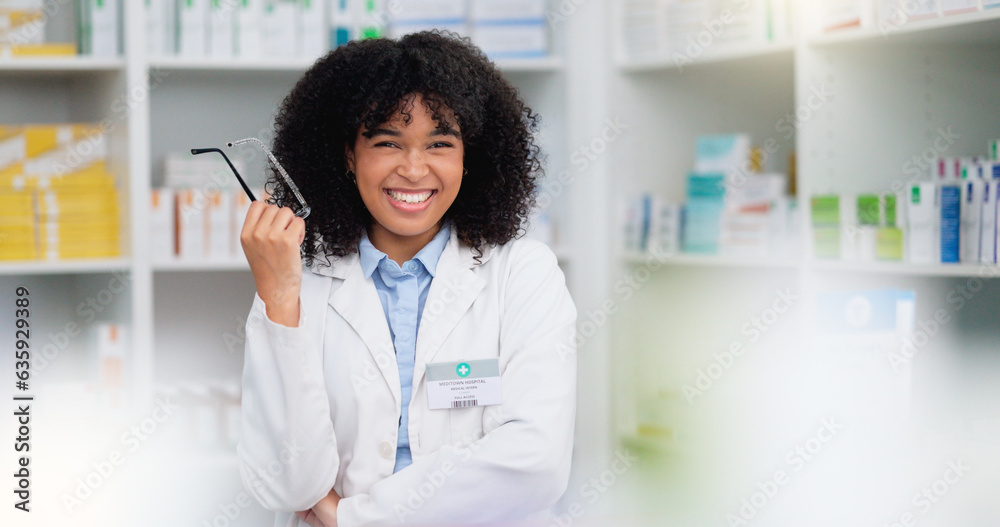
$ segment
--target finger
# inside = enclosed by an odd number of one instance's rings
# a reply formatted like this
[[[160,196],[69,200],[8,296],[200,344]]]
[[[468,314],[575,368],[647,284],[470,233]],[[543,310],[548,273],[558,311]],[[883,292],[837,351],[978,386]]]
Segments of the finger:
[[[256,226],[261,216],[266,208],[266,204],[260,201],[252,201],[249,207],[241,231],[241,237],[243,237],[250,234]]]
[[[280,230],[286,230],[289,226],[295,217],[293,211],[288,207],[280,207],[273,218],[271,224],[272,228]]]
[[[280,209],[274,205],[267,205],[257,222],[255,229],[255,233],[262,235],[269,231],[276,215]]]
[[[298,245],[301,245],[303,243],[305,235],[305,223],[303,219],[296,216],[292,221],[288,229],[298,234]]]

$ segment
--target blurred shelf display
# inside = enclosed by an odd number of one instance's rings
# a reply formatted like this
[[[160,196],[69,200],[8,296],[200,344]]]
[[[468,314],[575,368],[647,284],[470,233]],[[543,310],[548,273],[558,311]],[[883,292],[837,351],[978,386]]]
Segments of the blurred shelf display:
[[[42,73],[71,75],[82,73],[105,72],[115,72],[125,70],[125,60],[120,58],[104,58],[80,56],[66,57],[58,56],[56,57],[20,57],[0,58],[0,75],[15,75],[25,73]]]
[[[742,268],[794,269],[801,265],[799,261],[786,259],[772,259],[756,257],[742,257],[715,255],[689,254],[680,253],[668,254],[647,253],[631,252],[624,256],[624,261],[631,266],[642,265],[655,265],[659,263],[665,266]]]
[[[0,275],[72,274],[103,273],[125,270],[129,270],[132,266],[130,259],[117,258],[115,259],[85,259],[50,261],[32,261],[0,262]]]

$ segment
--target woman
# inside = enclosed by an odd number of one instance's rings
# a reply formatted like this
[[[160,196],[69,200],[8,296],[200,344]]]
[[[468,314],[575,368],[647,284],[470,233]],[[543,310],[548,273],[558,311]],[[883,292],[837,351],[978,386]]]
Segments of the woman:
[[[553,253],[541,243],[519,237],[532,204],[541,163],[533,140],[537,119],[483,54],[466,41],[435,33],[417,33],[396,41],[379,39],[349,43],[316,62],[284,100],[277,117],[274,151],[313,209],[306,222],[292,214],[297,203],[275,174],[269,182],[272,202],[252,204],[240,236],[257,288],[247,325],[241,441],[238,450],[244,485],[265,508],[279,512],[275,525],[354,526],[406,523],[464,523],[517,519],[544,513],[565,491],[569,475],[575,414],[576,355],[573,341],[576,311]]]

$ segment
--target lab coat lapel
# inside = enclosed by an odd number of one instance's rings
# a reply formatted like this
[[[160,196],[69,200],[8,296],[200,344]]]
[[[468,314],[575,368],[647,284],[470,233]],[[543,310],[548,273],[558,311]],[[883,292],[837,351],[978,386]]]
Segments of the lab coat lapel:
[[[344,271],[344,283],[329,296],[329,303],[352,327],[358,334],[368,349],[394,397],[398,406],[401,402],[400,383],[398,368],[390,332],[378,294],[373,282],[365,277],[359,258],[355,257],[352,261],[344,262],[348,266]]]
[[[473,269],[476,264],[470,249],[460,244],[454,232],[439,260],[435,277],[431,282],[421,317],[416,346],[413,386],[417,386],[424,374],[425,364],[431,362],[440,349],[443,342],[463,317],[485,286],[485,282]]]

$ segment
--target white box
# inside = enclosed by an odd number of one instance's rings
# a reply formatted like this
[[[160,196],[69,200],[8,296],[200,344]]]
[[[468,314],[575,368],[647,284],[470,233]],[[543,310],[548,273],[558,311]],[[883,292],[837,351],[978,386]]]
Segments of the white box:
[[[997,246],[997,219],[998,211],[997,204],[1000,197],[1000,180],[992,180],[984,183],[986,184],[983,194],[983,205],[981,215],[980,238],[980,262],[989,263],[995,263],[997,260],[996,250]]]
[[[840,219],[840,234],[841,260],[855,260],[859,259],[862,252],[861,248],[862,238],[860,226],[858,221],[857,202],[857,195],[853,194],[841,194],[839,199]],[[874,240],[872,244],[874,247]]]
[[[261,57],[264,53],[263,49],[264,33],[263,26],[264,0],[242,0],[238,7],[236,18],[236,28],[237,56],[244,59],[252,59]]]
[[[939,228],[940,214],[938,203],[937,184],[932,182],[910,184],[906,198],[907,208],[907,223],[906,258],[909,263],[920,264],[932,264],[940,262],[940,241]]]
[[[985,189],[985,181],[978,179],[968,179],[962,182],[961,191],[961,207],[960,212],[961,216],[960,239],[960,262],[965,263],[974,263],[980,261],[981,228],[983,204]]]
[[[742,178],[749,178],[754,176],[749,174],[751,142],[749,135],[745,134],[725,134],[723,135],[704,135],[696,138],[696,155],[694,171],[701,174],[716,173],[725,174],[726,182],[731,187],[739,186]]]
[[[538,20],[545,19],[547,4],[546,0],[470,0],[468,17],[471,22],[491,20]]]
[[[86,2],[85,12],[88,19],[89,30],[88,41],[83,43],[88,55],[101,57],[116,57],[120,54],[119,38],[120,28],[118,0],[79,0]]]
[[[233,213],[233,208],[235,204],[231,191],[227,189],[207,191],[206,196],[206,212],[205,216],[206,240],[206,257],[210,260],[229,260],[232,256],[232,232],[231,225]]]
[[[465,24],[468,13],[466,0],[405,0],[391,5],[391,22],[407,24],[412,23],[433,25],[438,23],[450,25],[455,24]]]
[[[176,203],[175,224],[177,255],[179,259],[189,261],[200,261],[205,259],[206,253],[205,247],[206,197],[204,193],[199,190],[191,189],[181,189],[176,192]]]
[[[299,37],[297,53],[300,57],[312,59],[318,58],[327,52],[329,48],[327,41],[327,29],[326,0],[299,0],[297,15],[298,33]]]
[[[175,0],[146,0],[146,18],[147,52],[151,57],[158,57],[172,55],[176,53],[176,43],[175,39],[176,27],[176,7]]]
[[[178,18],[177,44],[178,55],[190,58],[205,58],[208,48],[209,14],[209,0],[177,0]]]
[[[980,7],[979,4],[979,0],[941,0],[943,15],[951,15],[969,12],[978,11]]]
[[[213,0],[210,5],[209,14],[209,20],[208,57],[227,59],[235,57],[236,53],[236,18],[238,7],[238,0]]]
[[[851,27],[866,26],[871,23],[871,11],[869,2],[864,0],[826,0],[821,4],[820,19],[820,26],[823,31],[833,31]]]
[[[547,23],[542,22],[518,24],[475,24],[472,29],[472,41],[492,59],[509,58],[535,58],[549,55]]]
[[[901,9],[906,16],[906,20],[910,21],[931,18],[935,18],[940,16],[940,4],[939,0],[902,0],[901,5]]]
[[[297,37],[296,22],[298,6],[296,0],[269,0],[264,4],[263,21],[263,56],[279,58],[294,58],[297,50]]]
[[[123,410],[127,401],[124,396],[126,379],[126,365],[128,347],[126,328],[121,324],[106,322],[96,322],[91,326],[90,337],[95,358],[96,380],[100,390],[100,403],[104,412]]]
[[[432,30],[439,30],[452,32],[462,36],[470,36],[466,24],[394,24],[389,25],[387,36],[390,38],[397,39],[407,34]]]
[[[175,222],[174,218],[175,208],[175,198],[173,189],[167,188],[151,188],[150,229],[151,258],[154,263],[172,261],[175,256]]]

